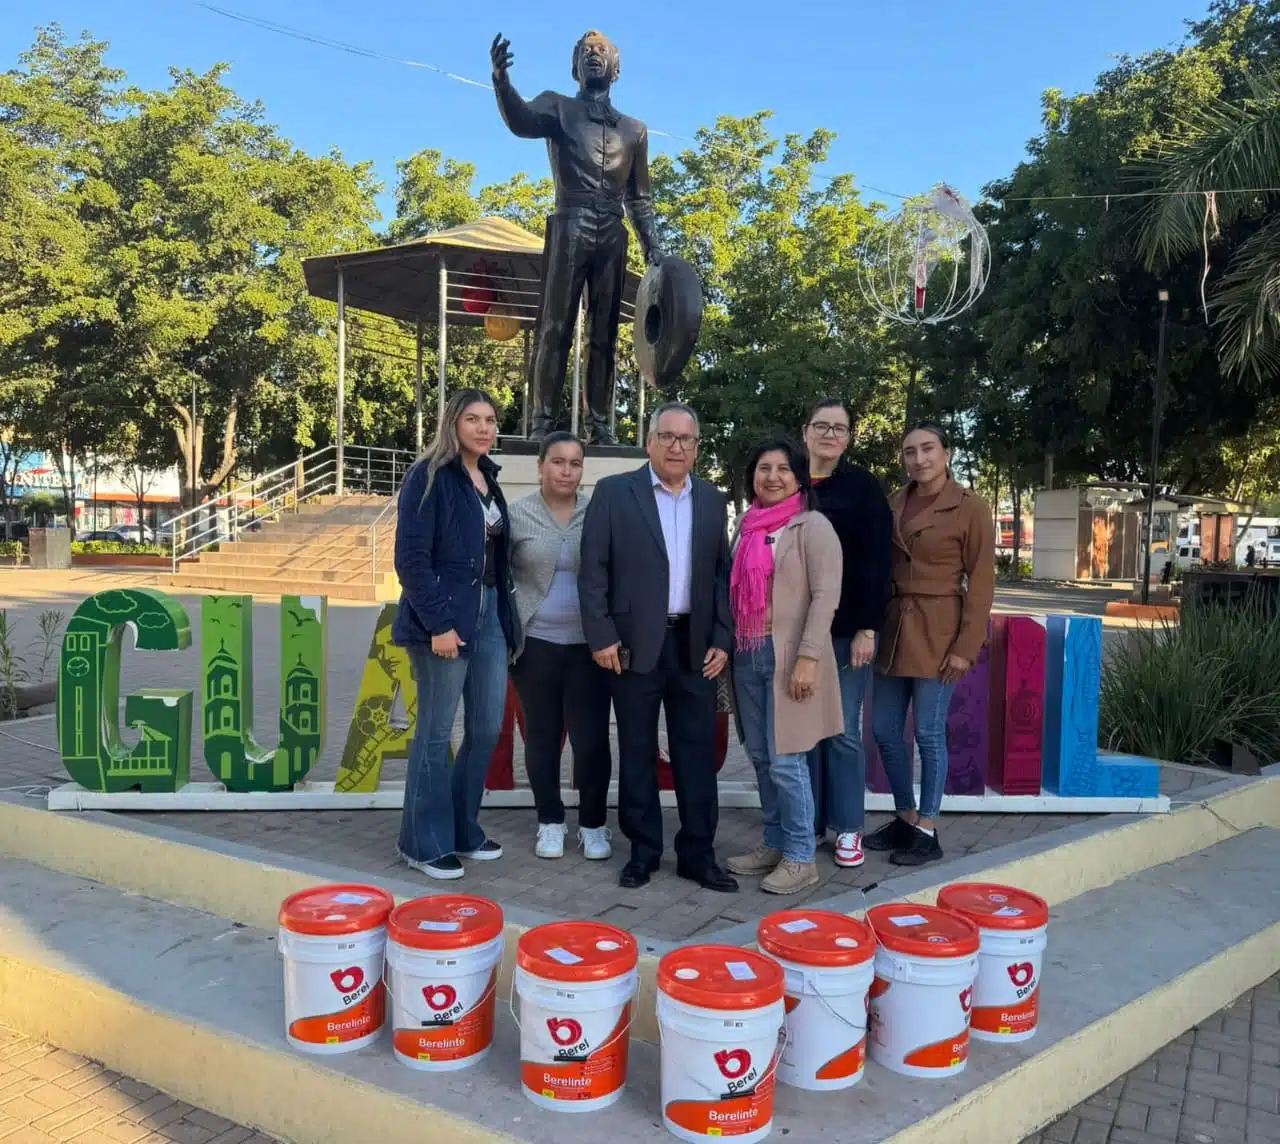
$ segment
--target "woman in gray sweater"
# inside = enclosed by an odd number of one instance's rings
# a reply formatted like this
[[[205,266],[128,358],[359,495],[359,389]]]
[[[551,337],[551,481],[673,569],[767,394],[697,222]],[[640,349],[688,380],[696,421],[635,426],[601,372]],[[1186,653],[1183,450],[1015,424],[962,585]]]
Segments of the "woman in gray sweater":
[[[565,810],[561,796],[560,762],[566,725],[574,756],[574,783],[579,793],[579,837],[586,859],[601,860],[611,857],[610,833],[606,827],[606,802],[612,767],[609,736],[610,700],[608,675],[595,665],[583,633],[577,587],[582,526],[588,498],[581,490],[584,456],[583,442],[568,432],[553,432],[542,440],[538,460],[539,490],[511,505],[510,563],[523,636],[511,672],[525,717],[525,763],[539,818],[535,854],[542,858],[562,858],[566,833]]]

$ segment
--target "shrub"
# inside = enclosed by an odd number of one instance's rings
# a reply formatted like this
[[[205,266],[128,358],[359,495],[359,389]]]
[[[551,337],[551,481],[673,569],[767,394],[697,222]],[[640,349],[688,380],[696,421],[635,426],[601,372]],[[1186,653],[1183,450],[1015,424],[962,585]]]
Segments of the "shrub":
[[[1243,744],[1263,761],[1280,759],[1280,616],[1256,603],[1244,606],[1198,605],[1187,601],[1182,608],[1180,620],[1130,630],[1103,667],[1100,720],[1102,741],[1107,748],[1170,761],[1201,763],[1211,761],[1216,742]]]
[[[140,555],[169,555],[166,550],[155,544],[139,544],[121,541],[74,541],[71,547],[73,554],[117,554]]]
[[[23,543],[17,540],[8,540],[4,541],[0,541],[0,557],[14,557],[21,558],[25,550]]]
[[[1030,560],[1019,560],[1015,571],[1012,553],[997,553],[996,558],[996,571],[999,579],[1030,578],[1032,574],[1032,564]]]

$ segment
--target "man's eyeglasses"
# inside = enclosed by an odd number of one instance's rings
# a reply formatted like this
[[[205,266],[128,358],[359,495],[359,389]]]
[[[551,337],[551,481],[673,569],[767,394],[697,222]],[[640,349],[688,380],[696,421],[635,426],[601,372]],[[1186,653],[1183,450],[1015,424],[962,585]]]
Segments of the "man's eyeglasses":
[[[848,437],[850,430],[850,425],[817,421],[810,423],[809,428],[822,437],[828,436],[840,439]]]
[[[669,431],[659,431],[655,435],[658,442],[666,448],[676,444],[683,450],[689,450],[697,446],[700,439],[697,435],[681,434],[676,434]]]

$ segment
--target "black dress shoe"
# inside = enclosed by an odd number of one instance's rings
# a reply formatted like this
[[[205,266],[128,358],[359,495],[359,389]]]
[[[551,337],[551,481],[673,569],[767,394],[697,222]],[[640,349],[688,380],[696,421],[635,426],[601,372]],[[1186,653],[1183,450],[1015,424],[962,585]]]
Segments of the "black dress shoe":
[[[739,884],[736,879],[713,862],[700,868],[677,868],[677,876],[694,882],[706,889],[723,893],[733,893],[739,891]]]
[[[648,884],[656,866],[639,859],[631,859],[624,865],[619,878],[620,887],[630,889],[639,888]]]

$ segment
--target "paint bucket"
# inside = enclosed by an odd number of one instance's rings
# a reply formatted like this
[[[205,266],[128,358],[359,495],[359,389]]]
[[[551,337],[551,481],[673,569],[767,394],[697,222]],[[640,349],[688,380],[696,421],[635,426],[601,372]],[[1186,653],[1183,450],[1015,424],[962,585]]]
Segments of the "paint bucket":
[[[1012,887],[985,883],[958,883],[945,887],[938,895],[938,906],[964,916],[979,928],[981,944],[978,971],[974,987],[970,1029],[974,1039],[1000,1043],[1016,1043],[1032,1039],[1038,1026],[1042,961],[1047,942],[1048,904],[1035,894]]]
[[[872,908],[866,915],[878,941],[874,962],[875,976],[870,993],[870,1024],[869,1053],[872,1060],[890,1070],[908,1076],[941,1078],[963,1071],[969,1052],[969,1019],[980,944],[978,928],[964,917],[941,909],[909,903],[893,903]]]
[[[523,933],[518,942],[513,989],[519,1000],[518,1024],[521,1032],[521,1081],[525,1096],[538,1107],[556,1111],[579,1112],[607,1108],[621,1097],[626,1079],[633,1002],[638,985],[638,947],[632,935],[615,927],[595,922],[563,922],[544,925]]]
[[[783,1084],[812,1092],[849,1088],[862,1078],[865,1063],[868,992],[874,976],[875,935],[867,924],[842,914],[814,909],[796,909],[776,913],[760,921],[757,937],[759,948],[779,961],[785,972],[786,1043],[776,1073]]]
[[[422,1071],[452,1071],[470,1066],[486,1056],[493,1041],[497,975],[504,949],[502,908],[487,899],[462,895],[440,895],[421,898],[399,905],[389,917],[386,958],[387,982],[391,1003],[394,1054],[401,1063]]]
[[[331,1054],[355,1051],[373,1042],[381,1031],[385,1017],[384,958],[387,919],[395,903],[391,895],[378,887],[355,884],[317,886],[288,897],[280,908],[278,946],[284,960],[286,1037],[292,1046],[308,1053]]]
[[[782,966],[770,957],[742,947],[703,945],[675,949],[660,960],[657,978],[657,1014],[661,1043],[661,1100],[665,1127],[677,1138],[697,1144],[708,1139],[732,1138],[740,1144],[763,1140],[772,1130],[776,1068],[783,1047],[785,978]]]

